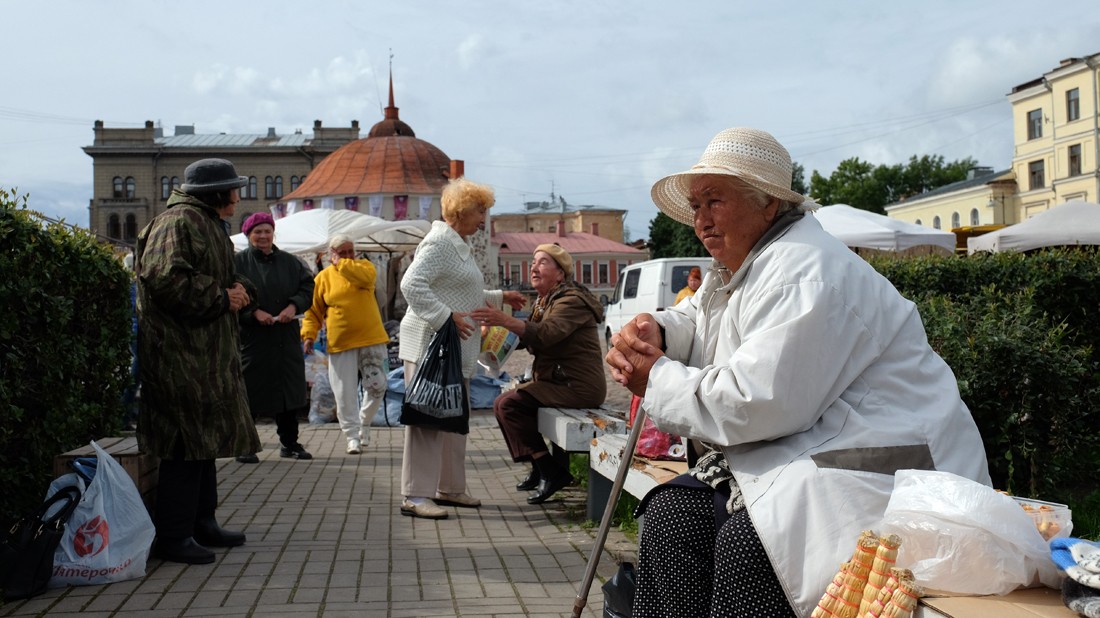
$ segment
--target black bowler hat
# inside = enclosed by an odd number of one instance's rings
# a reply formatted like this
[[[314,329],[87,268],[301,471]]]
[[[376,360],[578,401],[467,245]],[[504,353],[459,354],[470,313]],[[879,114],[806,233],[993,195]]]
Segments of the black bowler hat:
[[[248,178],[244,176],[238,176],[233,164],[227,160],[215,158],[209,158],[196,161],[186,167],[184,174],[184,182],[181,186],[181,190],[187,193],[195,194],[219,192],[241,187],[248,184]]]

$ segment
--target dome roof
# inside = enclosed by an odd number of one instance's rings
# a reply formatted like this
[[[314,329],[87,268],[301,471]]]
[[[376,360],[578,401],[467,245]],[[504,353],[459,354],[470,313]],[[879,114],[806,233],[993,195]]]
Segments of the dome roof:
[[[416,138],[412,128],[398,118],[398,108],[394,106],[392,76],[390,82],[389,105],[385,110],[385,118],[373,126],[367,137],[344,145],[323,159],[298,188],[283,197],[283,201],[299,199],[332,196],[352,196],[370,194],[439,194],[448,180],[451,159],[437,147],[426,141]]]

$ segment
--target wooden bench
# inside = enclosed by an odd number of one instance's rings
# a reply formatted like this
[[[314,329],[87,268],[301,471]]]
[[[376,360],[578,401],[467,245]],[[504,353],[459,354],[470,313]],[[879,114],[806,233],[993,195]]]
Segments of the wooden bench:
[[[624,434],[605,434],[590,441],[589,494],[587,509],[587,518],[596,521],[601,520],[625,451],[628,436]],[[686,462],[655,461],[635,456],[624,480],[623,491],[641,499],[654,487],[673,478],[687,470]]]
[[[606,406],[595,408],[579,409],[567,408],[543,407],[538,410],[538,430],[551,444],[551,452],[557,459],[563,459],[567,453],[579,452],[588,453],[592,439],[607,434],[625,434],[627,422],[626,412]]]
[[[96,440],[97,444],[120,464],[134,482],[148,511],[153,513],[158,478],[159,458],[139,451],[136,437],[109,437]],[[54,478],[73,471],[69,464],[71,460],[80,457],[95,457],[96,453],[92,446],[89,444],[55,456],[53,463]]]

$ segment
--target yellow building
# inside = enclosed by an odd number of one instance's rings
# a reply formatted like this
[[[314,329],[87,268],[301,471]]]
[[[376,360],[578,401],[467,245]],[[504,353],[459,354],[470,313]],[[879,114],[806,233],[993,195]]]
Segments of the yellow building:
[[[1061,203],[1074,199],[1096,202],[1100,199],[1100,87],[1100,53],[1088,57],[1067,59],[1041,77],[1017,86],[1007,95],[1013,113],[1014,150],[1011,168],[996,173],[984,167],[973,170],[970,178],[885,207],[887,216],[935,228],[952,230],[965,235],[973,228],[988,228],[1014,224]]]
[[[1012,105],[1015,149],[1012,165],[1019,187],[1015,221],[1021,221],[1061,203],[1072,200],[1097,202],[1100,194],[1100,114],[1098,110],[1100,67],[1100,53],[1083,58],[1064,59],[1058,67],[1036,79],[1013,88],[1008,97]]]
[[[581,206],[566,205],[561,197],[557,197],[548,202],[525,202],[523,212],[515,213],[491,213],[492,233],[558,233],[558,225],[564,225],[564,231],[570,233],[586,233],[620,243],[624,242],[624,228],[623,221],[626,214],[624,210],[585,205]]]

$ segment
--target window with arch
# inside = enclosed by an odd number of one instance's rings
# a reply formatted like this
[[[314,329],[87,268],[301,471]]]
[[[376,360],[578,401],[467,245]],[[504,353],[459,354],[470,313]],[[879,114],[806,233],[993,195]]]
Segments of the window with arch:
[[[127,177],[125,180],[125,198],[134,198],[136,195],[136,183],[133,177]]]
[[[281,176],[276,176],[274,180],[275,186],[275,196],[273,197],[280,198],[283,196],[283,180]]]
[[[119,216],[116,214],[111,214],[108,219],[107,234],[110,239],[121,239],[121,228]]]
[[[256,176],[250,176],[247,185],[241,189],[242,193],[241,198],[255,199],[258,197],[257,180]]]
[[[975,208],[970,211],[970,225],[975,226],[980,224],[980,218],[978,209]]]
[[[123,181],[122,177],[117,176],[113,178],[113,198],[122,198],[124,195]]]
[[[174,189],[179,188],[180,184],[181,184],[179,178],[174,176],[173,176],[171,180],[172,189]]]
[[[961,218],[959,212],[953,212],[951,217],[951,221],[952,229],[957,228],[961,226]]]
[[[922,225],[922,220],[918,218],[918,219],[915,220],[915,224],[918,225]]]
[[[126,215],[123,239],[128,242],[135,242],[137,235],[137,222],[135,214],[128,214]]]
[[[932,224],[934,229],[941,229],[941,221],[939,216],[938,215],[933,217],[933,219]]]
[[[161,176],[161,199],[165,200],[169,197],[171,190],[171,182],[168,176]]]
[[[293,191],[297,189],[300,185],[301,181],[300,177],[294,175],[290,176],[290,190]]]
[[[267,176],[265,179],[265,198],[271,199],[275,197],[275,189],[274,178],[271,176]]]

